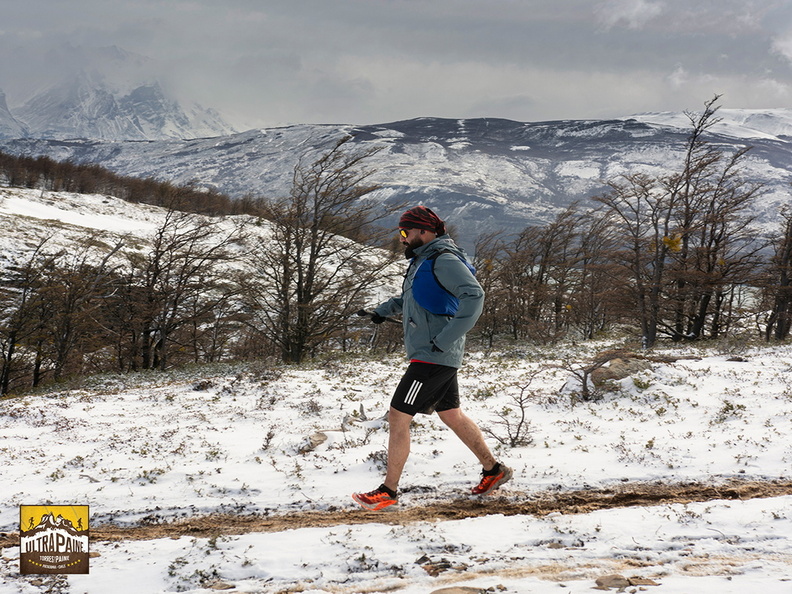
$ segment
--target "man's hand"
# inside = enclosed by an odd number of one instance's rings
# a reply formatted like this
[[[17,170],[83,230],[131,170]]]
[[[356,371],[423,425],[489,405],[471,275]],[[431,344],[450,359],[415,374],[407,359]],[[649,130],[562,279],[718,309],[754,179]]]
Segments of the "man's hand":
[[[377,314],[374,312],[369,312],[362,309],[357,312],[357,315],[363,317],[368,316],[374,324],[380,324],[387,320],[386,318]]]

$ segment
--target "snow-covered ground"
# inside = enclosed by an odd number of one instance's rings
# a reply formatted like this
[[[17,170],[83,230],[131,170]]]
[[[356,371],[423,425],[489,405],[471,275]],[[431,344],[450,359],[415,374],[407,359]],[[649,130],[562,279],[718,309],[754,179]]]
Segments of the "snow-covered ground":
[[[0,551],[0,594],[67,592],[75,594],[205,592],[227,587],[239,592],[426,593],[453,585],[511,593],[589,592],[599,577],[615,573],[656,583],[628,587],[665,594],[762,592],[768,594],[792,593],[792,497],[678,503],[580,513],[506,516],[506,505],[587,489],[651,483],[724,484],[731,480],[789,480],[792,461],[792,345],[747,347],[734,341],[705,349],[665,350],[661,354],[694,357],[660,364],[614,384],[597,402],[579,402],[571,369],[578,369],[611,343],[484,352],[472,348],[460,377],[465,411],[495,435],[487,438],[500,458],[515,469],[515,478],[487,501],[492,514],[463,520],[395,521],[400,512],[383,511],[373,522],[311,527],[309,522],[279,531],[112,542],[92,540],[91,574],[80,576],[19,576],[17,546]],[[66,387],[0,400],[0,534],[18,531],[19,504],[91,505],[91,527],[147,525],[216,513],[273,516],[302,512],[360,514],[349,494],[375,488],[381,480],[388,429],[382,417],[405,364],[400,356],[346,355],[330,356],[303,366],[220,365],[177,372],[96,377]],[[162,213],[153,207],[126,204],[111,197],[1,189],[2,256],[54,234],[53,244],[64,245],[94,231],[146,234],[160,224]],[[435,417],[418,417],[413,434],[413,448],[402,483],[400,510],[420,509],[441,501],[469,504],[479,472],[470,454]],[[516,429],[523,409],[531,425]]]
[[[460,378],[466,412],[503,441],[513,433],[522,407],[527,411],[529,444],[513,447],[488,439],[500,458],[515,468],[515,478],[488,500],[493,514],[465,520],[393,523],[387,510],[374,523],[294,528],[276,532],[137,541],[93,542],[90,575],[51,578],[18,575],[18,546],[2,550],[0,594],[54,591],[85,593],[207,592],[228,586],[239,592],[396,592],[422,594],[453,585],[509,593],[589,592],[599,577],[614,573],[659,584],[630,587],[665,594],[762,592],[769,594],[792,592],[792,497],[683,503],[542,516],[504,516],[498,506],[559,492],[640,482],[697,482],[721,484],[731,479],[788,479],[792,455],[792,346],[761,346],[731,350],[662,351],[666,354],[699,357],[660,364],[617,383],[596,403],[575,400],[575,378],[564,368],[583,366],[603,344],[495,353],[471,352]],[[400,356],[343,355],[300,366],[218,366],[168,374],[106,376],[54,391],[0,401],[0,477],[5,503],[0,509],[0,533],[18,529],[18,504],[89,504],[92,528],[107,523],[129,526],[220,512],[277,515],[300,510],[326,512],[356,510],[349,494],[379,485],[388,429],[382,418],[404,364]],[[412,452],[403,478],[400,510],[450,500],[464,504],[480,470],[465,449],[435,416],[416,419]],[[312,450],[309,437],[320,431],[328,438]]]

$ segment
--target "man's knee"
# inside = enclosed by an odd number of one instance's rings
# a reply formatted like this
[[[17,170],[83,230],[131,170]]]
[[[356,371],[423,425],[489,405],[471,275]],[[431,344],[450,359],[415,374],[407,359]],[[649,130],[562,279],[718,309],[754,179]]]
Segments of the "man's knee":
[[[413,416],[391,407],[388,415],[388,419],[391,429],[398,428],[407,428],[412,423]]]
[[[450,427],[458,426],[463,422],[465,418],[460,409],[458,408],[451,409],[442,411],[438,411],[438,415],[445,424]]]

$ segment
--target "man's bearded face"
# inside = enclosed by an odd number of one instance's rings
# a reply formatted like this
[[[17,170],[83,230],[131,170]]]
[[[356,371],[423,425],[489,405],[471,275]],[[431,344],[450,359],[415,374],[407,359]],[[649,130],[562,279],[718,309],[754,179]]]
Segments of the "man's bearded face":
[[[402,238],[401,242],[405,247],[405,257],[408,259],[412,259],[415,255],[414,251],[423,245],[424,245],[424,237],[419,230],[411,230],[410,235],[406,238]]]

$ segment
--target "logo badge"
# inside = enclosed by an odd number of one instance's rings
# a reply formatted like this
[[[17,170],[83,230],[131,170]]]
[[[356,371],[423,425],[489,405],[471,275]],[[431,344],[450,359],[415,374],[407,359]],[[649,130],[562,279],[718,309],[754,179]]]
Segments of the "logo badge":
[[[65,506],[20,505],[20,574],[89,574],[89,506]]]

